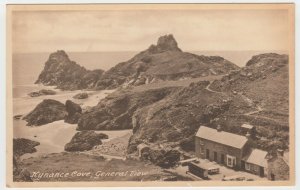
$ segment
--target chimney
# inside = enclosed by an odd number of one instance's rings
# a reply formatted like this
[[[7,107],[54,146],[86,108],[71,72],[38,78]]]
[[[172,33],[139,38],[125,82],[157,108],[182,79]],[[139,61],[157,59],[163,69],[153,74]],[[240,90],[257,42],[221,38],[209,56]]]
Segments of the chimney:
[[[217,131],[220,132],[222,131],[222,129],[220,125],[217,126]]]
[[[285,152],[281,149],[277,149],[277,156],[279,157],[283,157],[284,153]]]

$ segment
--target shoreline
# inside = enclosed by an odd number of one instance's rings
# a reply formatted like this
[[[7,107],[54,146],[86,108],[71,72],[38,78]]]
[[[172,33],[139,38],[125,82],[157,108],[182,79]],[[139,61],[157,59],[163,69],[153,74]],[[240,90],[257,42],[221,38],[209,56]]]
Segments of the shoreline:
[[[64,152],[64,147],[72,138],[78,131],[76,130],[77,124],[73,124],[65,123],[64,120],[55,121],[41,126],[26,126],[26,121],[21,119],[30,112],[41,102],[45,99],[53,99],[65,103],[66,100],[71,100],[80,105],[84,109],[91,106],[96,106],[100,100],[105,98],[110,93],[114,92],[114,90],[88,91],[81,90],[71,91],[62,91],[53,87],[46,86],[33,84],[34,85],[28,85],[34,88],[34,91],[44,89],[49,89],[53,90],[58,94],[52,95],[44,95],[37,97],[31,97],[27,95],[28,92],[23,91],[23,96],[13,98],[13,115],[23,115],[19,120],[13,119],[13,138],[24,138],[36,141],[40,143],[40,145],[36,147],[37,152],[31,153],[27,153],[21,156],[21,160],[33,157],[45,156],[45,155],[53,153],[59,153]],[[104,143],[108,142],[114,139],[128,134],[131,130],[119,130],[115,131],[98,131],[108,135],[110,139],[103,140]],[[90,96],[86,99],[74,99],[73,96],[82,92],[87,92]]]

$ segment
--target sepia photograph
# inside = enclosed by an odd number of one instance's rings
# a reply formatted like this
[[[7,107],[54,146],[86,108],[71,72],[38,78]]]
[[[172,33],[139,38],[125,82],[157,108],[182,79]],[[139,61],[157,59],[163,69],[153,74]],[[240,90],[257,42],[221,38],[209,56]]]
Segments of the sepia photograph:
[[[131,186],[251,186],[255,185],[278,186],[295,185],[294,66],[294,4],[83,4],[53,5],[7,5],[7,139],[7,187]]]

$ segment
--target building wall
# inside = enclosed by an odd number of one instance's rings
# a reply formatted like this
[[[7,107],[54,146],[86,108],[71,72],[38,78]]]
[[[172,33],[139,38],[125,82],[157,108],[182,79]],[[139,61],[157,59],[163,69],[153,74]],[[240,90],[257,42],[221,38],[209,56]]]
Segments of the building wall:
[[[204,139],[200,138],[201,137],[196,137],[195,140],[195,153],[197,157],[204,159],[206,159],[206,149],[209,149],[209,159],[210,161],[214,161],[214,152],[217,152],[217,163],[221,163],[221,156],[223,153],[224,157],[224,164],[227,165],[227,159],[226,155],[236,156],[236,167],[237,169],[241,169],[241,161],[245,147],[241,149],[236,148],[221,144]],[[203,152],[201,152],[201,149],[203,149]]]
[[[249,171],[246,167],[245,170],[246,171],[253,174],[261,176],[260,175],[260,170],[261,166],[259,166],[255,164],[248,163],[250,167],[250,169]],[[267,174],[267,168],[261,167],[263,168],[264,172],[264,176],[268,175]]]

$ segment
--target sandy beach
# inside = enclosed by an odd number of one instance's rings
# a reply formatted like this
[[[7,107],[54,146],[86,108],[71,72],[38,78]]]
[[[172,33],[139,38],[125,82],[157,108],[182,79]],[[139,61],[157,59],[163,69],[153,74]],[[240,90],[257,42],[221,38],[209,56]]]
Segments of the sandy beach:
[[[14,138],[24,138],[40,142],[40,145],[36,147],[37,152],[30,154],[26,154],[22,156],[22,160],[23,159],[31,157],[41,156],[46,154],[63,152],[65,144],[68,143],[77,131],[76,130],[77,124],[70,124],[66,123],[62,120],[53,122],[48,124],[37,127],[32,127],[26,126],[26,121],[21,119],[19,120],[14,120],[13,123],[14,130],[13,134]],[[65,103],[66,100],[71,100],[76,103],[81,105],[83,109],[90,106],[95,106],[100,100],[104,98],[115,90],[90,91],[86,91],[90,96],[86,99],[73,99],[72,97],[76,94],[84,91],[79,90],[73,91],[63,91],[56,89],[53,87],[47,87],[40,85],[26,85],[28,86],[18,89],[21,89],[18,94],[20,96],[13,99],[13,109],[14,115],[20,115],[24,116],[34,109],[36,105],[37,105],[45,99],[53,99]],[[105,143],[111,140],[128,134],[132,130],[122,130],[120,131],[98,131],[108,135],[109,139],[104,140]],[[47,95],[36,97],[31,97],[26,94],[31,90],[36,91],[41,89],[49,89],[57,91],[55,95]]]

